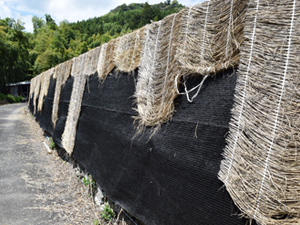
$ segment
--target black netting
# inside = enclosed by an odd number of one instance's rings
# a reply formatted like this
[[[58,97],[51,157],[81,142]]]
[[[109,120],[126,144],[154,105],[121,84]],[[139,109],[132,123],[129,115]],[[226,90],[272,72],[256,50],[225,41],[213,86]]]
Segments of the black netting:
[[[43,129],[52,134],[53,134],[54,129],[51,121],[52,109],[53,102],[55,89],[56,79],[55,81],[51,75],[51,77],[49,85],[48,92],[44,100],[43,107],[42,111],[40,111],[36,110],[36,114],[35,115],[36,119],[39,123],[42,129]],[[37,98],[37,102],[38,104],[38,100]]]
[[[53,104],[56,80],[51,77],[51,78],[47,95],[44,100],[43,109],[41,112],[36,111],[35,116],[40,125],[46,132],[50,133],[53,138],[54,142],[60,146],[61,146],[61,137],[64,130],[66,119],[68,112],[68,108],[70,100],[74,78],[70,77],[62,88],[60,98],[58,113],[58,119],[55,128],[53,127],[52,118],[52,108]],[[34,112],[33,102],[33,98],[32,98],[29,105],[29,108],[32,113]],[[38,98],[37,100],[36,102],[38,102]]]
[[[228,76],[231,71],[226,74],[221,74],[213,78],[208,78],[199,95],[193,104],[188,103],[185,96],[180,96],[177,100],[177,107],[172,121],[162,126],[161,130],[148,141],[151,134],[150,130],[132,140],[135,133],[132,116],[136,113],[132,110],[134,101],[133,96],[135,88],[134,77],[124,74],[117,76],[109,76],[101,88],[96,76],[90,77],[84,96],[78,127],[75,148],[73,154],[77,161],[89,171],[109,197],[139,219],[147,224],[245,224],[244,220],[232,215],[238,211],[234,206],[230,198],[217,177],[229,123],[236,77],[235,75]],[[200,82],[196,79],[188,80],[188,86],[192,87]]]
[[[68,79],[62,88],[60,98],[58,112],[58,117],[55,128],[54,134],[52,134],[54,142],[60,146],[61,146],[61,137],[64,131],[64,129],[68,113],[68,109],[74,80],[74,77],[69,77]]]
[[[73,155],[76,159],[96,180],[107,195],[126,210],[146,224],[168,225],[179,224],[213,224],[232,225],[245,224],[245,220],[239,218],[235,215],[238,211],[217,177],[225,143],[225,136],[228,131],[228,125],[230,118],[230,111],[232,107],[236,76],[232,71],[228,72],[206,80],[199,95],[192,104],[188,103],[185,96],[180,96],[176,101],[176,111],[172,120],[167,124],[163,125],[159,132],[150,139],[151,129],[146,130],[144,134],[132,139],[136,131],[133,124],[134,107],[135,75],[121,74],[108,76],[103,85],[99,84],[97,74],[89,78],[84,95]],[[64,130],[74,78],[70,77],[62,89],[59,106],[57,125],[53,130],[51,118],[55,81],[51,79],[48,95],[45,99],[43,112],[35,114],[41,127],[51,133],[55,142],[61,145],[61,136]],[[196,79],[190,79],[186,84],[191,88],[200,82]],[[29,107],[33,113],[33,106],[31,101]]]

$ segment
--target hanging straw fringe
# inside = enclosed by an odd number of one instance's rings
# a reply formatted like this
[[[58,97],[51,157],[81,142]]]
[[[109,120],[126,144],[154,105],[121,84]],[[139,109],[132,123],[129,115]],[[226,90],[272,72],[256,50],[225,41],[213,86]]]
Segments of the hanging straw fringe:
[[[73,74],[74,78],[74,81],[71,96],[65,128],[62,137],[62,144],[66,151],[70,154],[72,154],[74,148],[77,128],[78,120],[80,115],[81,109],[81,105],[84,93],[86,83],[88,75],[89,76],[94,74],[90,71],[91,65],[93,61],[92,56],[95,54],[92,52],[88,52],[85,54],[81,55],[77,58],[76,63],[73,68],[76,73]]]
[[[91,72],[90,70],[91,74],[89,75],[92,75],[96,73],[97,71],[98,62],[100,53],[101,47],[98,47],[94,49],[92,61],[91,66]]]
[[[179,46],[178,60],[180,63],[184,73],[183,75],[195,74],[206,75],[213,75],[223,70],[237,66],[239,61],[239,49],[244,40],[243,31],[247,1],[235,0],[227,0],[223,1],[207,1],[190,8],[186,12],[182,21],[182,29],[181,31],[184,38],[183,42]]]
[[[120,71],[129,73],[136,69],[139,64],[141,55],[141,50],[143,45],[142,40],[143,40],[144,28],[142,28],[138,30],[126,35],[119,38],[119,40],[116,40],[117,46],[115,49],[114,58],[114,62]]]
[[[261,224],[280,224],[284,225],[299,224],[300,218],[300,190],[299,186],[300,180],[300,164],[298,159],[300,140],[299,133],[300,125],[298,112],[300,103],[299,98],[299,59],[300,43],[298,38],[300,33],[298,16],[300,12],[300,3],[295,0],[281,1],[251,0],[248,9],[245,27],[245,35],[247,39],[243,45],[235,98],[235,104],[232,111],[233,115],[230,124],[230,130],[224,154],[225,158],[222,162],[219,177],[223,182],[235,203],[246,216],[257,221]]]
[[[181,30],[180,30],[183,40],[179,44],[178,53],[177,57],[180,64],[182,68],[186,75],[189,74],[199,73],[202,74],[215,73],[214,66],[215,60],[213,59],[212,44],[211,42],[215,35],[216,35],[216,31],[214,29],[214,25],[217,16],[212,14],[212,9],[215,3],[211,3],[211,1],[208,1],[189,8],[184,12],[182,21],[181,22]]]
[[[34,114],[36,113],[37,105],[37,100],[40,94],[40,91],[42,83],[42,74],[41,74],[35,77],[35,83],[34,87],[35,85],[34,95],[33,102],[34,110]]]
[[[35,77],[31,79],[30,84],[30,88],[29,99],[29,103],[28,103],[30,106],[30,102],[34,100],[31,100],[32,96],[34,93],[36,85],[36,82],[37,78]]]
[[[50,82],[50,79],[53,73],[54,69],[55,68],[52,68],[41,74],[41,80],[42,78],[41,87],[38,103],[38,111],[42,111],[43,107],[44,99],[46,96],[47,95]]]
[[[101,51],[99,58],[98,65],[98,70],[97,68],[99,78],[102,82],[106,79],[107,75],[113,70],[115,66],[114,61],[114,53],[116,47],[117,49],[117,41],[118,40],[114,39],[103,45]],[[118,41],[120,39],[119,37]],[[102,51],[103,48],[103,53]]]
[[[159,22],[148,25],[145,29],[144,46],[143,53],[140,65],[136,90],[134,95],[136,99],[138,116],[134,117],[137,122],[138,120],[138,133],[141,133],[148,126],[154,127],[153,134],[160,128],[161,124],[167,122],[172,117],[174,110],[174,100],[177,95],[174,85],[175,76],[178,69],[178,64],[175,58],[179,37],[178,32],[180,28],[179,23],[181,19],[182,13],[171,15]]]
[[[101,46],[97,67],[98,76],[101,83],[102,82],[105,80],[106,76],[104,75],[105,73],[105,64],[106,52],[107,46],[108,44],[106,43]]]
[[[53,103],[52,110],[52,118],[53,128],[54,126],[55,128],[58,117],[58,112],[60,97],[61,92],[62,88],[71,74],[71,70],[74,59],[73,59],[60,64],[55,67],[55,71],[53,77],[53,79],[56,79],[55,90]]]
[[[222,70],[236,67],[239,63],[240,55],[240,48],[241,44],[245,41],[244,31],[246,12],[249,0],[227,0],[225,1],[217,1],[218,3],[213,9],[212,13],[219,15],[219,20],[215,27],[216,34],[212,40],[213,46],[213,57],[215,61],[215,71],[222,71]]]

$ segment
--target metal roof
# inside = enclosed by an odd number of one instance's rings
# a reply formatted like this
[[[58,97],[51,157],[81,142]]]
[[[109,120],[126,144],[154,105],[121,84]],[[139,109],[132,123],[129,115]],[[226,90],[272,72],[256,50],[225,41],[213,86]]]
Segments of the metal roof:
[[[13,83],[9,83],[5,85],[7,86],[13,86],[26,85],[30,84],[30,81],[24,81],[23,82]]]

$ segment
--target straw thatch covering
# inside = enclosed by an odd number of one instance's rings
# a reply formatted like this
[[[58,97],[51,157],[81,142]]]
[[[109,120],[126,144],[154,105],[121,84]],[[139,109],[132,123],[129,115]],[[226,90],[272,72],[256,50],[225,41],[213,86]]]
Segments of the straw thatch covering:
[[[71,96],[68,112],[68,114],[63,134],[62,135],[62,144],[65,150],[70,154],[72,154],[75,143],[77,125],[80,114],[81,108],[81,104],[84,92],[86,81],[87,75],[82,71],[87,71],[86,67],[90,66],[86,61],[90,54],[91,53],[85,54],[78,56],[74,63],[72,76],[74,76],[74,81]]]
[[[90,75],[95,74],[97,71],[98,62],[101,49],[101,47],[95,47],[97,48],[93,49],[93,56],[91,64],[90,73]]]
[[[116,40],[116,44],[114,60],[115,64],[121,72],[130,72],[137,68],[138,64],[139,65],[143,43],[144,27],[134,32],[133,32],[121,37]]]
[[[52,111],[52,121],[54,128],[56,125],[58,113],[58,110],[60,98],[61,90],[68,78],[69,78],[71,71],[73,60],[69,60],[56,66],[55,69],[54,76],[53,74],[53,79],[56,79],[55,91],[54,96]]]
[[[31,79],[30,85],[29,100],[29,105],[31,101],[34,101],[32,100],[31,99],[33,94],[34,94],[36,84],[37,80],[36,82],[37,78],[35,77]]]
[[[174,109],[174,100],[178,94],[182,94],[186,95],[189,102],[192,102],[199,93],[202,86],[207,77],[215,74],[220,71],[236,66],[239,60],[239,53],[240,45],[244,40],[243,31],[247,1],[230,0],[220,1],[208,1],[183,10],[177,15],[171,15],[158,23],[152,25],[150,29],[145,29],[146,36],[144,41],[145,43],[140,68],[136,91],[135,95],[137,104],[137,110],[139,114],[135,119],[138,120],[140,132],[145,126],[155,126],[159,128],[160,124],[167,122],[172,116]],[[187,77],[192,74],[199,74],[203,76],[201,83],[188,91],[185,84]],[[184,92],[179,92],[178,87],[181,82],[184,86]],[[189,95],[194,92],[193,97]],[[169,36],[174,31],[174,35]]]
[[[178,59],[185,74],[213,75],[220,71],[237,66],[239,61],[239,49],[244,40],[243,30],[247,3],[249,1],[233,0],[226,0],[220,1],[215,0],[211,1],[207,1],[189,8],[184,14],[181,26],[182,27],[181,31],[183,38],[179,46],[179,50]]]
[[[53,74],[54,70],[54,68],[53,68],[46,71],[41,74],[41,78],[40,79],[42,80],[41,84],[41,88],[38,103],[38,111],[42,111],[43,107],[44,99],[46,96],[47,95],[50,82],[51,75]]]
[[[39,96],[42,82],[41,78],[41,74],[37,76],[36,75],[34,85],[34,89],[33,94],[34,92],[33,102],[34,110],[34,114],[36,113],[37,105],[37,100]]]
[[[114,61],[114,53],[117,42],[116,39],[112,39],[114,40],[111,40],[106,44],[103,46],[102,47],[99,58],[98,64],[98,68],[97,68],[99,79],[103,81],[112,70],[113,70],[115,66]]]
[[[246,13],[249,1],[249,0],[225,0],[216,2],[218,2],[211,13],[219,15],[219,21],[215,26],[216,34],[212,42],[213,52],[213,57],[216,63],[215,67],[217,71],[236,67],[239,63],[240,57],[240,50],[241,44],[245,41],[244,30]]]
[[[85,75],[89,76],[94,74],[97,70],[97,66],[100,52],[100,47],[95,48],[83,54],[86,55],[84,65],[84,71],[82,71]]]
[[[212,13],[214,7],[216,3],[209,1],[202,3],[197,5],[193,7],[189,7],[183,14],[183,18],[181,22],[181,29],[180,31],[183,38],[179,44],[178,52],[177,56],[181,66],[189,73],[198,73],[203,74],[210,73],[214,68],[213,64],[215,63],[213,56],[212,41],[216,34],[216,30],[214,28],[214,23],[216,23],[217,16]]]
[[[174,87],[174,81],[179,69],[175,56],[179,38],[178,32],[180,28],[179,23],[182,13],[179,13],[168,16],[160,22],[149,25],[145,28],[144,46],[143,53],[140,64],[136,91],[134,95],[136,99],[138,116],[134,117],[138,122],[138,131],[142,132],[146,126],[155,126],[154,131],[158,130],[161,124],[167,122],[172,117],[174,110],[174,100],[177,95],[176,89]]]
[[[299,95],[299,62],[300,44],[299,40],[300,32],[299,24],[300,20],[300,2],[295,0],[282,1],[278,0],[271,1],[263,0],[251,0],[247,14],[245,28],[245,35],[247,39],[241,48],[242,52],[235,97],[235,104],[232,111],[233,115],[230,125],[230,132],[227,138],[227,145],[221,167],[219,177],[224,183],[234,202],[247,217],[254,219],[261,224],[299,224],[300,218],[300,162],[298,158],[300,153],[298,148],[300,144]]]
[[[104,75],[105,73],[105,64],[106,52],[107,46],[108,44],[106,43],[104,44],[100,47],[100,51],[97,65],[97,69],[99,80],[101,81],[105,80],[106,76]]]

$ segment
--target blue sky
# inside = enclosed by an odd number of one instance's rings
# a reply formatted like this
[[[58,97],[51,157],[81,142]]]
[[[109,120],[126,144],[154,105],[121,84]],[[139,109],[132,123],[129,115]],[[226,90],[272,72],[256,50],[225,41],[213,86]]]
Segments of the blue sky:
[[[2,19],[7,17],[11,17],[15,19],[20,19],[25,23],[25,27],[26,31],[31,32],[33,31],[31,20],[32,16],[44,17],[45,14],[50,14],[55,20],[57,24],[62,21],[66,19],[70,22],[74,22],[91,18],[104,15],[117,6],[126,3],[127,5],[131,3],[143,3],[147,0],[49,0],[45,1],[39,0],[0,0],[0,16]],[[191,6],[204,1],[205,0],[177,0],[182,4],[187,6]],[[166,0],[148,0],[148,4],[155,4]]]

